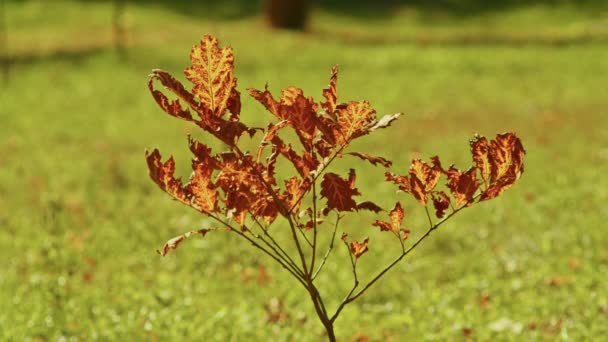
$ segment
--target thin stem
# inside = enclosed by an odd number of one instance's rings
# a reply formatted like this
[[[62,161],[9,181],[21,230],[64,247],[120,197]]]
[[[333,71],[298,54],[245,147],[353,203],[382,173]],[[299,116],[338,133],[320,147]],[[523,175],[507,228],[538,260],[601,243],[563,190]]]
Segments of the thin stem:
[[[260,228],[264,234],[272,243],[272,245],[265,240],[262,239],[271,249],[273,244],[278,251],[273,248],[278,255],[283,255],[283,259],[291,265],[302,277],[304,276],[302,272],[298,267],[295,262],[291,257],[281,246],[268,231],[268,227],[264,227],[255,216],[251,215],[256,223]]]
[[[249,241],[253,246],[259,249],[269,256],[277,262],[284,268],[292,274],[300,283],[306,287],[306,285],[302,277],[297,274],[275,255],[253,240],[238,229],[236,229],[231,225],[215,215],[209,212],[205,212],[208,216],[225,226],[235,233]]]
[[[353,276],[353,285],[351,289],[344,298],[334,314],[330,319],[332,322],[336,320],[340,313],[348,302],[349,299],[352,295],[358,286],[359,282],[356,270],[356,259],[354,259],[347,242],[344,242],[348,252],[351,263],[352,270]]]
[[[341,145],[339,149],[334,154],[327,162],[327,163],[322,164],[322,167],[316,171],[312,179],[313,185],[316,181],[320,176],[329,166],[337,156],[341,154],[342,152],[346,147],[345,145]],[[293,210],[302,200],[305,194],[304,192],[294,203],[290,210]]]
[[[425,211],[429,222],[429,226],[432,227],[433,225],[432,219],[428,209],[428,207],[429,206],[425,205]]]
[[[274,201],[280,209],[283,214],[288,220],[292,234],[293,239],[300,257],[304,275],[308,274],[307,264],[305,258],[301,245],[296,232],[297,228],[294,223],[292,217],[291,211],[292,210],[288,211],[284,204],[277,196],[275,192],[255,166],[251,164],[244,154],[236,144],[235,144],[230,147],[236,152],[243,161],[247,162],[253,171],[266,188],[267,192],[270,194]]]
[[[259,221],[259,220],[252,215],[256,223],[260,228],[266,237],[268,237],[273,243],[268,242],[264,237],[254,233],[250,230],[250,234],[263,242],[271,249],[275,252],[277,256],[289,266],[290,266],[292,270],[303,278],[304,278],[304,274],[302,272],[298,267],[293,260],[281,247],[272,237],[267,231],[267,230]]]
[[[318,275],[321,271],[325,264],[330,254],[333,249],[337,230],[341,217],[338,213],[336,220],[336,224],[335,222],[334,228],[331,239],[330,244],[318,268],[314,273],[312,277],[313,281]]]
[[[315,263],[316,254],[317,240],[318,229],[317,228],[317,205],[316,184],[316,180],[313,180],[312,188],[313,192],[313,231],[314,229],[313,236],[312,253],[310,269],[311,271],[314,269]]]
[[[446,221],[473,202],[481,195],[479,194],[455,210],[443,219],[429,227],[430,228],[407,249],[402,252],[396,259],[387,266],[371,280],[360,290],[356,294],[347,296],[339,306],[336,312],[331,319],[333,321],[337,318],[344,306],[355,300],[363,294],[385,274],[414,249],[431,234],[431,232],[438,228]]]

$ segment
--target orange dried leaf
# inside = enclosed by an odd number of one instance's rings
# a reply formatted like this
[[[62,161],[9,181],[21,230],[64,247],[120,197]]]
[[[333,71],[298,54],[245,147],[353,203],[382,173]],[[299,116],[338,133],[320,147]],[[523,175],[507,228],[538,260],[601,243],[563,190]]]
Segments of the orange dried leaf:
[[[371,225],[378,227],[383,231],[390,231],[397,234],[401,228],[401,226],[405,217],[405,212],[399,202],[397,202],[394,207],[389,213],[390,222],[381,221],[377,220]]]
[[[323,95],[327,102],[321,102],[322,107],[328,114],[333,115],[336,108],[338,99],[337,98],[337,87],[338,69],[337,65],[332,68],[329,87],[322,90]]]
[[[201,211],[210,213],[215,211],[217,208],[217,191],[214,184],[211,181],[211,176],[214,170],[201,162],[194,162],[193,165],[194,171],[187,188],[192,196],[191,202],[194,208]]]
[[[447,185],[456,201],[456,205],[460,206],[471,202],[480,184],[476,177],[476,172],[477,170],[474,166],[465,172],[459,170],[452,166],[446,172],[448,179]]]
[[[328,210],[335,209],[338,211],[351,211],[356,208],[357,204],[352,197],[360,194],[354,186],[354,179],[353,181],[354,170],[351,169],[350,178],[349,180],[344,179],[334,173],[326,173],[323,178],[321,185],[322,188],[320,194],[327,199],[327,206]]]
[[[352,155],[369,162],[373,165],[375,166],[379,164],[386,168],[390,167],[392,164],[392,162],[382,157],[377,156],[373,156],[368,154],[356,152],[350,152],[346,154]]]
[[[487,184],[490,180],[491,168],[491,164],[488,153],[489,151],[489,146],[488,142],[486,138],[481,136],[477,136],[471,141],[470,145],[474,163],[479,171],[482,179]]]
[[[480,201],[491,199],[499,195],[504,191],[512,186],[520,177],[524,170],[523,162],[523,158],[525,151],[519,138],[512,133],[506,133],[497,135],[495,140],[491,140],[487,156],[490,166],[490,174],[488,186],[480,197]]]
[[[195,101],[190,93],[186,91],[182,84],[174,78],[169,73],[155,68],[150,76],[148,83],[148,87],[153,97],[157,103],[166,113],[175,117],[189,121],[194,121],[194,120],[188,107],[183,108],[178,99],[171,101],[161,91],[154,89],[154,80],[159,80],[161,84],[170,90],[189,105],[196,105]]]
[[[294,87],[288,87],[282,91],[280,101],[276,101],[268,90],[261,91],[253,89],[248,89],[251,96],[260,102],[269,111],[278,118],[282,120],[287,120],[288,124],[295,130],[303,145],[307,151],[311,151],[313,146],[312,140],[316,129],[316,117],[317,105],[311,97],[305,97],[301,89]]]
[[[177,249],[182,242],[193,235],[200,235],[205,236],[209,231],[214,230],[221,230],[217,228],[215,229],[202,229],[191,231],[173,238],[167,241],[160,250],[156,250],[161,256],[165,256],[172,250]],[[227,229],[222,229],[223,231]]]
[[[193,46],[190,53],[191,64],[184,72],[187,78],[193,83],[192,94],[198,98],[201,106],[205,114],[220,117],[224,115],[226,109],[230,108],[234,116],[238,116],[240,109],[240,94],[236,89],[237,79],[233,76],[234,62],[233,48],[227,47],[220,48],[218,40],[206,34],[201,40],[201,44]]]
[[[151,154],[146,151],[146,158],[149,170],[149,174],[153,181],[163,190],[177,200],[188,205],[190,204],[189,195],[183,187],[181,180],[174,178],[175,167],[175,163],[172,157],[163,163],[159,152],[156,148]]]
[[[350,250],[351,252],[355,257],[357,259],[362,256],[362,255],[368,251],[368,246],[369,238],[365,238],[362,242],[354,241],[353,240],[350,244]]]
[[[435,213],[438,218],[443,218],[445,215],[445,211],[449,208],[450,204],[450,199],[447,194],[443,191],[439,191],[441,192],[436,192],[432,193],[432,197],[433,205],[435,209]]]
[[[345,105],[338,107],[336,112],[337,120],[338,134],[337,138],[340,145],[346,145],[352,140],[363,135],[368,134],[370,129],[375,123],[375,110],[371,107],[369,102],[365,101],[352,101]]]
[[[401,176],[390,173],[385,173],[386,179],[398,185],[400,190],[410,193],[415,197],[417,201],[425,206],[428,200],[428,195],[431,194],[436,186],[441,175],[441,168],[437,158],[438,157],[434,157],[432,166],[418,159],[412,160],[412,164],[407,176]]]

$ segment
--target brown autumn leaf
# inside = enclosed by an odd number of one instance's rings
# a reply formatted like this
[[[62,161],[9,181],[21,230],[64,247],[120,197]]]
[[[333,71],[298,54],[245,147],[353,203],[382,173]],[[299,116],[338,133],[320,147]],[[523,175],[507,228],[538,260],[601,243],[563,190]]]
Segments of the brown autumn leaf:
[[[279,137],[275,135],[272,139],[273,149],[273,154],[274,152],[278,153],[291,162],[296,170],[301,176],[303,178],[307,178],[312,171],[316,170],[319,165],[319,161],[315,158],[313,154],[306,152],[300,155],[296,152],[290,144],[285,144]]]
[[[425,206],[428,200],[428,195],[431,194],[436,186],[441,175],[441,169],[440,164],[437,163],[438,159],[434,157],[432,166],[418,159],[412,160],[412,164],[407,176],[401,176],[386,172],[385,174],[387,181],[390,181],[399,186],[399,189],[405,192],[412,194],[419,203]]]
[[[327,102],[321,102],[322,108],[332,117],[336,108],[338,99],[337,94],[337,87],[338,69],[337,65],[332,68],[329,87],[322,90],[323,95]]]
[[[368,251],[368,246],[369,238],[365,238],[362,242],[354,241],[353,240],[350,244],[350,249],[351,253],[355,256],[356,260]]]
[[[509,188],[519,179],[524,170],[523,162],[523,158],[525,151],[519,138],[512,133],[499,134],[488,144],[485,138],[477,137],[471,143],[471,148],[474,160],[478,165],[482,165],[481,173],[486,187],[481,196],[480,201],[491,199],[496,197]]]
[[[237,79],[233,76],[234,62],[233,48],[227,47],[220,48],[218,40],[210,35],[205,35],[201,40],[200,45],[193,46],[190,53],[191,66],[186,68],[184,72],[188,80],[193,83],[192,93],[200,102],[200,106],[205,114],[218,117],[222,117],[227,109],[231,110],[234,116],[238,117],[240,109],[240,94],[236,89]]]
[[[201,162],[194,161],[193,164],[194,171],[190,179],[190,181],[187,187],[192,196],[191,202],[194,208],[201,211],[210,213],[215,211],[217,208],[217,191],[215,186],[211,180],[211,177],[214,170]]]
[[[445,215],[445,211],[449,208],[450,204],[450,199],[448,195],[443,191],[438,191],[440,192],[433,192],[432,194],[432,198],[433,204],[437,218],[443,218]]]
[[[191,94],[186,90],[181,83],[168,73],[159,69],[154,69],[149,77],[148,87],[153,97],[159,106],[168,114],[175,117],[189,121],[195,121],[188,107],[183,107],[178,99],[171,101],[160,91],[154,89],[154,80],[159,80],[163,86],[170,90],[181,99],[189,106],[197,107],[198,105]]]
[[[354,186],[354,170],[351,168],[349,175],[349,180],[344,179],[334,173],[325,173],[321,185],[322,188],[320,194],[327,199],[327,206],[328,210],[335,209],[338,211],[351,211],[357,207],[355,200],[351,197],[361,195]]]
[[[356,209],[359,210],[366,210],[371,211],[375,213],[379,213],[379,212],[384,210],[376,204],[370,201],[367,201],[357,204]]]
[[[337,132],[336,137],[339,145],[348,145],[349,142],[358,137],[368,134],[371,127],[376,123],[375,116],[375,111],[367,101],[350,101],[344,106],[340,106],[336,109],[337,125],[335,129]]]
[[[357,152],[349,152],[348,155],[352,155],[369,162],[373,165],[375,166],[379,164],[380,165],[386,168],[389,168],[392,164],[392,162],[382,157],[377,156],[373,156],[368,154]]]
[[[391,114],[383,116],[381,119],[376,121],[374,125],[370,128],[370,132],[375,130],[389,127],[392,123],[394,121],[398,119],[402,114],[400,113],[394,113],[396,114]]]
[[[394,233],[398,233],[400,231],[403,221],[405,217],[405,212],[399,202],[397,202],[394,207],[389,214],[390,222],[381,221],[377,220],[371,225],[378,227],[383,231],[390,231]]]
[[[149,170],[149,174],[152,180],[164,191],[177,200],[185,204],[190,205],[189,193],[184,190],[181,180],[174,178],[175,167],[175,163],[172,157],[163,163],[159,152],[156,148],[151,154],[146,151],[146,158]]]
[[[465,172],[461,171],[452,166],[445,172],[448,178],[447,185],[456,201],[456,205],[460,206],[471,202],[480,184],[479,180],[477,180],[476,175],[477,170],[474,166]]]
[[[172,250],[177,249],[182,242],[193,235],[200,235],[205,236],[209,231],[214,230],[226,230],[228,229],[215,228],[210,229],[202,229],[190,231],[186,233],[182,234],[167,241],[160,250],[156,250],[161,256],[165,256]]]
[[[305,97],[301,89],[294,87],[289,87],[282,90],[280,100],[276,101],[268,90],[260,91],[252,88],[248,89],[250,95],[258,101],[270,112],[278,118],[282,120],[286,120],[290,126],[294,129],[306,151],[310,152],[313,148],[313,140],[316,128],[316,117],[317,105],[311,97]]]

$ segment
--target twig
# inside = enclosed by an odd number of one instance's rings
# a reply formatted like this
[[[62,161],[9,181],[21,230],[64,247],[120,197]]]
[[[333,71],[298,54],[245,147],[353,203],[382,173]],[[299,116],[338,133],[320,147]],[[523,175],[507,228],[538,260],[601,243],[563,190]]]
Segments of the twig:
[[[336,221],[331,239],[330,244],[318,268],[314,273],[312,277],[313,281],[316,278],[321,271],[325,264],[328,257],[333,249],[337,230],[341,217],[342,218],[338,213],[336,220]]]
[[[332,321],[336,319],[340,311],[349,303],[355,300],[363,294],[385,274],[414,249],[436,229],[453,216],[460,211],[465,208],[481,195],[479,193],[469,201],[458,208],[443,219],[433,225],[417,240],[406,250],[401,253],[396,259],[387,266],[361,289],[355,294],[351,295],[344,299],[331,319]]]

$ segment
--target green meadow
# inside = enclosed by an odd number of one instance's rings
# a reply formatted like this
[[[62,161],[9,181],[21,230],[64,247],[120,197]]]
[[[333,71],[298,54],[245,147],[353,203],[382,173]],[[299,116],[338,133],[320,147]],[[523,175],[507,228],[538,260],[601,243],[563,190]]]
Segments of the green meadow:
[[[335,325],[339,340],[404,341],[599,341],[608,331],[608,5],[549,1],[499,8],[431,8],[421,5],[349,9],[343,1],[314,7],[308,32],[275,31],[267,28],[254,3],[234,1],[219,5],[204,1],[190,9],[185,3],[131,1],[123,14],[127,44],[124,58],[113,50],[111,1],[6,1],[10,73],[0,91],[0,341],[198,341],[322,341],[324,331],[305,292],[290,275],[236,236],[218,232],[190,239],[163,259],[155,252],[169,238],[213,223],[169,198],[149,179],[143,151],[158,147],[164,157],[174,155],[179,175],[187,179],[190,171],[186,135],[190,133],[204,141],[208,137],[191,124],[166,116],[153,101],[146,84],[151,69],[159,67],[183,78],[190,48],[207,32],[235,49],[237,82],[242,95],[242,121],[263,128],[273,117],[247,95],[246,87],[262,89],[267,82],[272,93],[294,84],[319,101],[334,64],[341,66],[338,87],[340,100],[369,100],[380,115],[398,112],[405,114],[389,128],[359,139],[350,149],[394,159],[393,172],[406,174],[410,159],[439,155],[444,165],[470,166],[469,140],[476,132],[491,138],[504,131],[517,132],[526,148],[525,171],[519,182],[498,198],[466,209],[443,226],[359,300],[347,306]],[[357,169],[357,185],[365,197],[389,209],[399,199],[407,211],[406,224],[414,238],[426,231],[426,214],[414,199],[384,181],[384,169],[344,157],[331,170],[343,174],[352,167]],[[366,280],[401,251],[395,241],[370,225],[376,216],[349,214],[339,228],[354,238],[370,237],[369,251],[360,261],[359,278]],[[319,281],[331,312],[350,288],[352,273],[345,248],[338,243]],[[278,220],[272,230],[288,244],[288,226]],[[326,244],[332,227],[328,224],[320,226]]]

